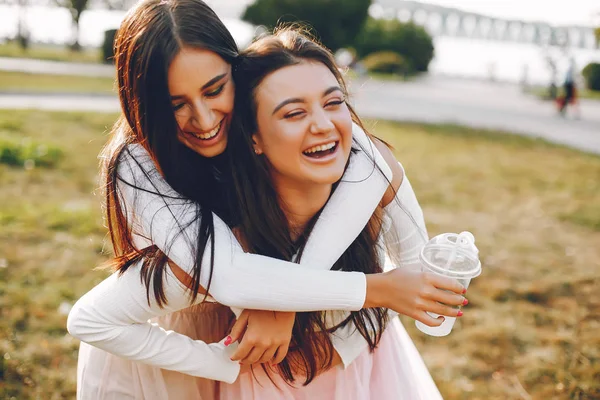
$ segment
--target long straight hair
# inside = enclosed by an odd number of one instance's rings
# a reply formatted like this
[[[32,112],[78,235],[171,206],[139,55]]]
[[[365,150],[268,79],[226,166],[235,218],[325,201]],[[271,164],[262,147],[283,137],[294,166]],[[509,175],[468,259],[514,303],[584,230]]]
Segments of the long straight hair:
[[[299,262],[306,242],[318,218],[320,211],[309,222],[299,239],[293,240],[287,219],[278,201],[279,197],[271,179],[270,166],[264,156],[258,156],[253,152],[252,134],[258,131],[256,116],[256,89],[268,75],[282,68],[304,62],[314,62],[324,64],[336,78],[343,91],[347,94],[346,85],[329,51],[296,29],[286,28],[259,39],[242,52],[238,66],[234,71],[236,86],[235,111],[230,134],[230,147],[229,152],[236,192],[232,202],[232,208],[240,211],[239,226],[248,251],[272,257]],[[371,350],[375,349],[387,322],[386,309],[372,308],[353,312],[337,326],[327,327],[327,312],[307,312],[297,313],[289,355],[277,368],[288,383],[294,382],[297,373],[305,377],[304,384],[311,383],[318,371],[330,368],[333,358],[333,348],[330,338],[326,335],[351,322],[368,343]],[[381,272],[377,239],[381,226],[381,208],[378,208],[368,224],[336,263],[332,269],[370,273]],[[364,128],[354,110],[348,105],[354,122]]]
[[[114,126],[109,139],[100,156],[105,203],[105,217],[115,255],[108,266],[123,273],[133,262],[143,258],[142,278],[148,290],[148,302],[152,285],[155,298],[161,307],[166,303],[162,278],[167,264],[167,256],[155,246],[139,250],[133,243],[132,227],[127,218],[135,209],[128,213],[118,188],[119,183],[141,189],[136,182],[127,181],[118,175],[119,164],[128,156],[146,174],[144,178],[156,189],[156,178],[164,178],[172,188],[186,198],[195,201],[193,218],[187,221],[178,221],[180,233],[198,218],[200,219],[195,250],[191,303],[195,300],[200,287],[200,273],[202,257],[208,242],[213,248],[214,228],[212,214],[213,206],[222,202],[214,198],[218,192],[212,174],[210,161],[189,149],[176,138],[178,128],[172,108],[168,86],[168,70],[172,61],[183,48],[197,48],[213,51],[229,64],[233,64],[238,54],[236,43],[227,29],[211,8],[200,0],[146,0],[137,4],[125,17],[115,39],[115,55],[118,88],[122,114]],[[149,153],[154,165],[150,169],[130,154],[129,144],[139,144]],[[168,198],[164,197],[166,208]],[[161,195],[157,189],[154,194]]]

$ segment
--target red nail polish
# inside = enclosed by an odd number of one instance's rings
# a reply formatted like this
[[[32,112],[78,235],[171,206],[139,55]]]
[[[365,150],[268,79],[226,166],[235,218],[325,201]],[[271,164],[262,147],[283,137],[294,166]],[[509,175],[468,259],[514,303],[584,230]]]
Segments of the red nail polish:
[[[231,336],[227,336],[227,337],[224,342],[225,347],[226,346],[228,346],[232,343],[232,339]]]
[[[465,287],[462,292],[462,294],[464,294],[468,291],[467,290]]]
[[[465,306],[469,303],[468,299],[465,298],[462,304],[464,306]]]
[[[461,317],[463,314],[463,312],[459,310],[457,316],[457,317]]]

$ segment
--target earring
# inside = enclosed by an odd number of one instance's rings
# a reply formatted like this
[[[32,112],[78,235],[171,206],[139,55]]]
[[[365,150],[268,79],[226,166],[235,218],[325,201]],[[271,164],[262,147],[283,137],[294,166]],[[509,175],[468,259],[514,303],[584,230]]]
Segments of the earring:
[[[260,150],[255,148],[254,151],[256,155],[260,155],[261,153],[261,151]]]

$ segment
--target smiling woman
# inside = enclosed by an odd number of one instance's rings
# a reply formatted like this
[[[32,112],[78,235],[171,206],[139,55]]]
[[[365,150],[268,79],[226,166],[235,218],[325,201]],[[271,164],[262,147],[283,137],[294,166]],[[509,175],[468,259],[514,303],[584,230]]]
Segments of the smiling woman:
[[[317,224],[302,261],[303,269],[288,261],[246,253],[234,239],[232,214],[242,210],[230,209],[227,195],[234,191],[227,176],[230,168],[222,155],[228,146],[229,124],[234,103],[231,67],[239,55],[235,42],[215,13],[202,0],[143,0],[128,13],[117,34],[115,48],[119,96],[123,112],[102,154],[107,223],[116,257],[109,262],[116,272],[81,298],[70,313],[67,325],[70,333],[84,342],[80,348],[78,386],[80,398],[99,399],[129,397],[150,399],[213,398],[218,388],[218,381],[233,382],[240,371],[240,363],[279,362],[286,356],[295,311],[327,309],[357,310],[380,296],[364,273],[328,270],[363,228],[389,185],[390,169],[364,131],[353,129],[354,138],[365,147],[345,176],[350,183],[339,184],[329,206],[322,213],[328,224]],[[235,308],[242,331],[225,339],[233,313],[225,305]],[[380,274],[378,282],[388,282],[390,292],[399,292],[392,288],[399,279]],[[345,200],[361,196],[359,208]],[[375,165],[387,173],[387,177],[372,173]],[[226,345],[239,341],[239,349],[230,352]],[[340,210],[353,211],[353,218],[349,221]],[[198,304],[205,300],[215,300],[224,305]]]
[[[168,74],[168,86],[176,121],[179,128],[178,137],[183,144],[197,153],[205,157],[213,157],[224,152],[227,145],[227,136],[233,108],[234,84],[231,75],[231,65],[218,55],[211,51],[193,48],[184,48],[177,54],[169,67]]]
[[[339,183],[349,163],[361,153],[362,147],[352,139],[353,126],[362,126],[361,121],[346,101],[346,85],[330,53],[295,29],[281,29],[273,35],[262,37],[243,52],[233,76],[237,83],[235,113],[230,134],[230,154],[236,191],[234,210],[257,210],[238,219],[237,235],[248,252],[300,262],[308,239],[335,186]],[[375,307],[350,312],[318,311],[297,313],[288,357],[279,364],[243,373],[233,385],[222,385],[222,399],[252,400],[316,398],[337,399],[440,399],[440,395],[409,337],[402,326],[384,307]],[[335,263],[333,269],[376,274],[383,271],[382,249],[387,249],[393,258],[400,251],[399,264],[406,268],[416,256],[415,249],[420,249],[422,236],[415,232],[406,235],[406,226],[420,225],[398,205],[412,203],[399,198],[381,202],[362,231]],[[401,178],[403,187],[397,179],[389,186],[393,196],[407,189],[407,181],[392,155],[389,161],[396,178]],[[382,232],[382,216],[395,226]],[[395,240],[393,232],[403,235],[399,242]],[[381,143],[380,150],[385,154],[390,151]],[[458,294],[463,289],[447,287]],[[448,298],[441,301],[448,303],[455,301]],[[407,224],[397,225],[403,219]]]
[[[272,168],[272,178],[277,188],[288,188],[293,185],[298,189],[302,190],[312,186],[316,183],[336,182],[341,178],[348,159],[352,142],[352,120],[345,102],[345,95],[336,79],[324,64],[306,61],[280,69],[266,77],[255,91],[257,129],[253,137],[255,151],[260,154],[264,153]],[[311,197],[310,192],[305,191],[307,199]]]

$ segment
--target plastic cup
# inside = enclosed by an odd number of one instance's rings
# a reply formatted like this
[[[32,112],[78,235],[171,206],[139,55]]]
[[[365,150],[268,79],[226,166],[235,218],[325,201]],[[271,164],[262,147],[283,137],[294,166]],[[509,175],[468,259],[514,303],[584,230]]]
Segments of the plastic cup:
[[[481,265],[478,254],[479,252],[474,243],[474,236],[469,232],[463,232],[459,234],[453,233],[447,233],[436,236],[427,243],[421,251],[420,258],[423,271],[428,271],[443,276],[455,279],[466,288],[469,286],[471,280],[481,274]],[[457,318],[444,316],[445,320],[439,327],[430,327],[416,320],[416,327],[422,332],[429,335],[439,337],[448,335],[451,331]],[[434,313],[428,312],[428,314],[435,318],[440,316]]]

